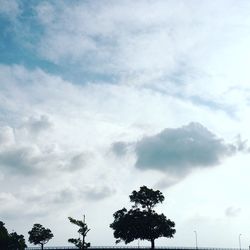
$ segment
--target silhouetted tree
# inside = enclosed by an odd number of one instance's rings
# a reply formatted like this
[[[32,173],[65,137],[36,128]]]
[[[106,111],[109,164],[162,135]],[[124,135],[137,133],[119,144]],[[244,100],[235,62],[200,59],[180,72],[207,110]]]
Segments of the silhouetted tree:
[[[166,218],[165,214],[157,214],[153,209],[158,203],[162,203],[164,199],[163,194],[158,190],[155,191],[146,187],[147,186],[142,186],[139,191],[133,191],[130,197],[130,201],[134,203],[130,211],[125,208],[119,210],[113,214],[114,218],[114,222],[110,226],[114,231],[114,236],[117,240],[116,239],[116,244],[123,240],[126,244],[131,242],[136,239],[147,240],[151,242],[151,249],[154,249],[155,245],[155,239],[162,237],[172,238],[176,231],[174,228],[176,223]]]
[[[25,243],[25,240],[23,235],[19,235],[15,232],[13,232],[9,234],[7,230],[4,226],[4,224],[1,220],[0,222],[0,249],[7,250],[23,250],[27,247]]]
[[[90,230],[85,222],[85,217],[84,215],[83,221],[74,219],[75,218],[68,217],[69,221],[73,224],[78,226],[79,227],[78,232],[81,236],[83,238],[72,238],[68,239],[68,242],[72,243],[77,247],[80,249],[88,249],[86,248],[90,247],[90,243],[85,242],[85,238],[87,234]]]
[[[8,249],[13,250],[23,250],[28,246],[25,244],[25,240],[23,235],[19,235],[15,232],[13,232],[9,234],[9,245]]]
[[[8,232],[4,225],[5,225],[1,220],[0,222],[0,249],[8,249],[9,237]]]
[[[52,233],[50,229],[46,229],[40,224],[34,224],[32,230],[28,232],[29,234],[29,242],[35,245],[41,245],[41,249],[43,249],[44,245],[51,239],[52,239],[54,235]]]

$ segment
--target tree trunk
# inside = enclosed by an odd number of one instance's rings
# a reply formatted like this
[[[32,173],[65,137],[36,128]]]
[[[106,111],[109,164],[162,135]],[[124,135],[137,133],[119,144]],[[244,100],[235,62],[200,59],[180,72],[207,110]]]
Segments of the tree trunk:
[[[82,245],[82,250],[86,249],[85,248],[85,238],[83,234]]]
[[[41,250],[43,250],[44,244],[41,244]]]
[[[151,249],[154,250],[155,248],[155,239],[151,239]]]

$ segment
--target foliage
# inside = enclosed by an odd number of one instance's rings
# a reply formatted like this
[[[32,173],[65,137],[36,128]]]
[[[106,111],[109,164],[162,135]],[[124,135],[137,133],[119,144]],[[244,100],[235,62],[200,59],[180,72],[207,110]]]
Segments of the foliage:
[[[28,246],[25,244],[25,240],[23,235],[19,235],[15,232],[12,232],[9,236],[10,241],[9,242],[9,249],[14,250],[23,250]]]
[[[152,210],[158,203],[162,203],[164,201],[164,197],[162,193],[158,190],[154,191],[153,189],[150,189],[145,186],[141,186],[139,191],[135,191],[135,189],[130,196],[130,201],[135,203],[135,207],[141,206],[143,209]]]
[[[85,222],[85,215],[83,221],[74,219],[75,218],[69,217],[68,216],[69,221],[73,224],[79,227],[78,232],[82,237],[82,240],[80,237],[76,239],[74,238],[67,239],[69,240],[67,241],[73,244],[80,249],[88,249],[86,248],[90,247],[90,243],[85,242],[85,238],[87,234],[90,230]]]
[[[9,234],[7,230],[4,226],[4,224],[1,220],[0,222],[0,249],[15,250],[23,250],[27,247],[25,243],[25,240],[23,235],[19,235],[15,232],[13,232]]]
[[[176,230],[174,229],[175,223],[167,218],[164,214],[157,214],[153,209],[158,203],[162,203],[164,199],[163,194],[158,190],[155,191],[146,187],[147,186],[142,186],[139,191],[133,191],[130,196],[130,201],[134,203],[134,204],[130,210],[124,208],[114,213],[114,222],[110,226],[114,231],[114,236],[117,240],[116,239],[116,244],[123,240],[126,244],[131,242],[136,239],[147,240],[151,242],[151,248],[154,248],[154,240],[160,237],[172,238]]]
[[[29,242],[34,244],[35,245],[41,245],[41,249],[43,249],[44,244],[46,244],[49,240],[53,238],[54,235],[52,233],[50,229],[46,229],[40,224],[34,224],[32,230],[28,232],[29,234]]]
[[[9,237],[7,229],[5,227],[3,222],[1,220],[0,223],[0,249],[7,249],[9,240]]]

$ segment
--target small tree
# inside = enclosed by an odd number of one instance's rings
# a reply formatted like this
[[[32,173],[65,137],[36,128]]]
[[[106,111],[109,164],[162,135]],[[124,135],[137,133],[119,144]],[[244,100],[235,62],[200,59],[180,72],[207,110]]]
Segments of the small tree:
[[[157,214],[153,209],[158,203],[162,203],[164,199],[163,194],[158,190],[155,191],[146,187],[147,186],[142,186],[139,191],[133,191],[130,196],[130,201],[134,203],[130,211],[124,208],[114,213],[114,222],[110,226],[114,231],[114,237],[117,239],[115,243],[119,243],[122,239],[125,243],[125,244],[129,243],[136,239],[147,240],[151,242],[151,249],[154,249],[155,245],[155,239],[160,237],[164,237],[171,238],[177,230],[174,229],[175,223],[167,218],[164,214]]]
[[[68,239],[68,243],[69,242],[73,244],[80,249],[88,249],[86,248],[90,247],[90,243],[85,242],[85,238],[87,234],[90,230],[85,222],[85,217],[84,215],[83,221],[74,219],[75,218],[69,217],[68,216],[69,221],[73,224],[78,226],[79,227],[78,232],[80,236],[81,234],[81,238],[72,238]]]
[[[44,245],[51,239],[52,239],[54,235],[52,233],[50,229],[46,229],[40,224],[34,224],[32,230],[28,232],[29,234],[29,242],[35,245],[41,245],[41,249],[43,250]]]

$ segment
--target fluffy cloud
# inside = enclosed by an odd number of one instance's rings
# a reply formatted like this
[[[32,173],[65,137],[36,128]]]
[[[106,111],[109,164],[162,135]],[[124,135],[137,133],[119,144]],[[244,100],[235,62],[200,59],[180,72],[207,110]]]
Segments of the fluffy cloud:
[[[7,174],[23,176],[41,175],[58,171],[73,171],[78,170],[86,166],[87,162],[91,157],[91,153],[87,152],[77,152],[73,149],[71,150],[67,150],[50,139],[54,123],[52,123],[47,115],[41,115],[36,117],[32,116],[25,119],[19,126],[15,127],[6,126],[0,127],[0,168],[3,173]],[[44,140],[43,137],[49,137]]]
[[[86,164],[86,159],[90,157],[89,156],[87,153],[79,153],[81,154],[77,154],[72,157],[70,161],[70,168],[71,170],[76,169],[78,169],[84,167]]]
[[[52,122],[50,121],[48,116],[44,115],[39,116],[41,117],[29,117],[29,118],[23,125],[28,131],[34,135],[34,134],[38,134],[49,129],[53,126]]]
[[[29,175],[41,173],[41,171],[47,170],[45,165],[51,160],[52,153],[44,149],[43,146],[38,143],[37,139],[38,134],[49,129],[51,125],[49,122],[48,117],[42,116],[38,118],[31,117],[29,118],[19,126],[13,127],[8,126],[4,126],[0,128],[0,167],[2,171],[6,173],[10,173],[13,175]]]
[[[211,132],[199,123],[191,123],[180,128],[172,129],[166,129],[159,133],[153,136],[145,137],[136,143],[135,150],[137,158],[135,166],[138,168],[143,170],[148,169],[154,169],[169,173],[171,175],[175,175],[180,176],[185,175],[195,168],[215,166],[220,163],[223,158],[230,156],[236,152],[236,147],[232,144],[226,144],[223,140],[218,138]]]
[[[39,204],[33,204],[29,202],[29,203],[20,197],[12,193],[8,192],[1,192],[0,195],[1,208],[0,209],[1,216],[3,219],[12,220],[18,220],[20,215],[20,209],[22,212],[22,216],[27,220],[30,218],[38,217],[40,218],[46,215],[49,209],[43,206],[39,206]]]
[[[26,5],[21,5],[21,14],[25,10],[32,18],[23,20],[21,17],[17,26],[22,32],[22,36],[17,29],[11,30],[19,40],[17,42],[33,53],[38,54],[40,58],[44,59],[63,70],[63,75],[68,79],[74,79],[78,82],[88,83],[93,80],[97,82],[109,81],[115,83],[142,86],[173,96],[193,102],[197,105],[201,105],[222,110],[232,115],[236,115],[236,111],[240,110],[239,103],[248,104],[249,91],[246,91],[249,77],[249,70],[245,65],[249,64],[249,50],[248,46],[250,38],[247,28],[248,14],[245,10],[249,9],[249,3],[241,1],[237,6],[231,1],[222,1],[216,5],[206,2],[199,3],[192,1],[188,4],[184,1],[171,2],[161,1],[154,2],[150,1],[137,2],[133,1],[120,2],[114,1],[106,1],[98,2],[94,1],[74,2],[63,1],[59,3],[47,1],[32,4],[28,9]],[[46,70],[50,71],[52,67],[47,67]],[[37,36],[34,40],[34,31]]]
[[[10,174],[13,176],[19,175],[28,177],[34,175],[43,175],[52,174],[58,172],[69,172],[80,170],[85,167],[87,162],[90,157],[89,153],[76,153],[73,151],[66,151],[63,149],[58,149],[58,146],[54,147],[54,145],[47,145],[46,147],[35,144],[29,145],[31,146],[19,145],[18,144],[3,148],[0,152],[0,168],[3,173]]]
[[[13,174],[20,174],[25,175],[34,173],[39,170],[38,164],[40,159],[40,152],[38,148],[36,147],[12,147],[14,148],[9,148],[0,152],[0,166],[3,170],[4,169]]]
[[[35,43],[34,48],[43,58],[60,65],[80,64],[89,69],[88,73],[101,72],[110,75],[141,76],[146,74],[146,81],[153,80],[170,79],[181,84],[185,80],[190,80],[199,76],[204,69],[204,52],[210,59],[222,49],[226,49],[231,46],[230,39],[235,30],[232,31],[233,21],[241,25],[246,22],[247,12],[239,12],[244,8],[249,7],[249,3],[241,2],[236,6],[230,1],[221,1],[219,5],[209,4],[205,2],[199,3],[192,1],[188,4],[184,1],[171,2],[161,1],[154,2],[150,1],[137,2],[133,1],[107,1],[97,2],[93,1],[75,2],[61,1],[59,5],[57,2],[40,2],[33,4],[31,10],[33,19],[30,23],[26,21],[25,25],[32,27],[34,22],[45,32],[37,34],[39,38]],[[28,38],[32,39],[33,31],[24,36],[30,42]],[[30,29],[25,29],[27,33]],[[223,21],[221,17],[223,12]],[[241,32],[245,32],[244,28]]]
[[[224,162],[224,160],[238,151],[249,152],[246,142],[239,137],[234,144],[227,143],[240,131],[242,138],[250,138],[249,125],[249,70],[249,6],[249,1],[222,0],[218,2],[200,1],[122,1],[35,1],[25,4],[21,1],[0,0],[1,31],[4,39],[1,40],[0,93],[0,197],[1,204],[0,213],[13,222],[11,228],[19,225],[21,230],[35,218],[55,226],[56,245],[63,245],[71,229],[66,217],[71,214],[77,216],[83,212],[92,218],[90,240],[94,245],[113,244],[113,238],[106,225],[110,224],[112,212],[123,206],[132,190],[143,184],[163,190],[168,187],[168,212],[172,213],[178,225],[178,236],[172,241],[174,245],[184,244],[191,245],[193,237],[185,233],[191,228],[202,228],[207,234],[214,233],[213,226],[207,227],[195,222],[182,227],[182,219],[191,213],[215,215],[219,211],[224,211],[232,199],[237,200],[237,206],[246,208],[244,192],[249,189],[247,178],[249,171],[249,154],[238,154]],[[198,168],[207,168],[208,171],[200,171],[174,186],[185,176]],[[209,172],[209,167],[221,163],[221,166]],[[181,236],[181,230],[189,238],[186,242]],[[224,231],[228,245],[228,224]],[[178,209],[184,202],[186,207],[185,211]],[[232,208],[226,212],[232,215],[236,211]],[[243,219],[240,226],[249,227]],[[190,123],[197,120],[204,125]],[[236,185],[232,185],[233,175]]]

